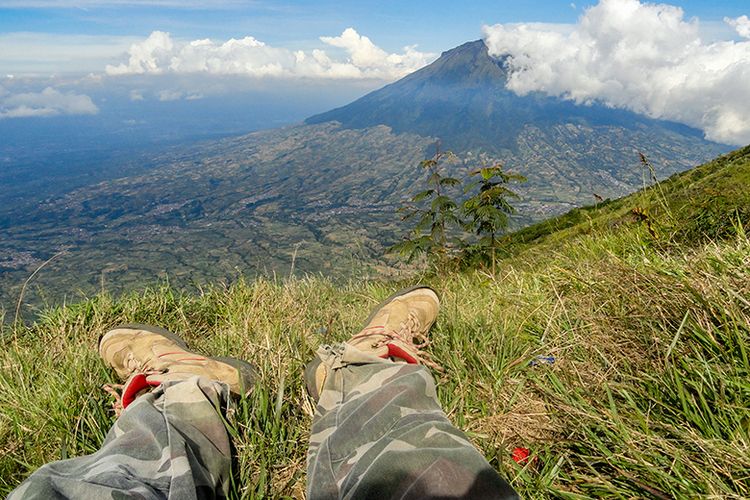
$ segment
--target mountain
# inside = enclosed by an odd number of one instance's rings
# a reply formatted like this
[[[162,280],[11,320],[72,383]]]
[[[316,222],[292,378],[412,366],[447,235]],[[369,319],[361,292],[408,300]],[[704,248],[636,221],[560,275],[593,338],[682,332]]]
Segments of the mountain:
[[[50,186],[51,181],[38,180],[38,195],[32,192],[11,201],[0,191],[0,304],[13,311],[25,279],[54,255],[25,291],[24,301],[35,304],[103,289],[119,292],[167,277],[174,286],[192,287],[245,275],[321,272],[331,276],[379,276],[393,271],[393,261],[383,258],[384,249],[397,241],[405,231],[394,210],[425,180],[416,165],[433,151],[436,140],[459,153],[464,163],[455,167],[459,176],[482,161],[484,154],[503,161],[508,169],[522,173],[530,180],[520,188],[516,228],[594,201],[594,193],[605,198],[622,196],[644,185],[644,173],[636,154],[641,151],[651,159],[659,179],[691,167],[726,151],[724,146],[703,140],[697,130],[597,105],[583,106],[540,95],[520,97],[504,89],[507,76],[501,60],[490,58],[483,42],[472,42],[447,52],[427,67],[339,109],[309,118],[306,124],[177,147],[137,158],[139,165],[127,165],[120,178],[103,180],[96,176],[86,185],[80,176],[75,189]]]
[[[443,53],[436,61],[398,81],[371,93],[345,106],[307,118],[306,123],[312,124],[336,121],[348,128],[365,128],[377,125],[388,125],[397,133],[407,132],[441,138],[444,148],[462,151],[483,149],[491,153],[519,152],[519,138],[530,125],[537,128],[547,135],[558,126],[574,126],[585,130],[600,127],[618,127],[626,131],[646,130],[660,137],[671,137],[675,134],[691,138],[700,144],[702,135],[698,130],[671,122],[655,120],[628,111],[610,108],[600,104],[581,106],[569,101],[536,93],[520,96],[505,88],[508,77],[504,58],[492,58],[482,40],[467,43]]]
[[[638,151],[642,151],[655,161],[662,176],[690,168],[731,148],[704,140],[700,131],[677,123],[652,119],[629,111],[611,108],[601,104],[577,105],[571,101],[535,93],[520,97],[506,88],[508,75],[503,58],[491,58],[483,41],[477,40],[445,52],[432,64],[345,106],[308,118],[307,124],[338,122],[345,128],[358,129],[384,124],[397,133],[408,133],[439,138],[443,148],[463,153],[483,152],[504,162],[507,168],[523,173],[528,179],[522,207],[534,220],[594,201],[594,193],[607,197],[621,196],[641,184],[642,173],[638,167]]]

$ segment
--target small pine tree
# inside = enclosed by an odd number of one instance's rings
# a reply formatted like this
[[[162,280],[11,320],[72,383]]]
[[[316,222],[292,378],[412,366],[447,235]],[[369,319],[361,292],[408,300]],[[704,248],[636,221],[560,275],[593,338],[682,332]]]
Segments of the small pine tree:
[[[519,174],[508,173],[504,172],[501,163],[495,163],[494,165],[480,168],[470,173],[471,177],[480,177],[465,189],[466,194],[478,188],[478,191],[464,202],[462,207],[463,213],[470,219],[466,224],[467,230],[471,230],[480,237],[478,244],[483,253],[489,251],[493,274],[495,273],[496,261],[496,253],[498,237],[508,226],[508,216],[515,213],[515,209],[509,202],[509,198],[518,198],[518,195],[506,186],[512,182],[525,182],[525,178]]]
[[[436,144],[436,152],[434,156],[420,162],[419,167],[427,171],[427,188],[411,197],[408,203],[397,210],[402,216],[402,221],[416,221],[415,226],[403,241],[396,244],[390,250],[405,256],[409,262],[422,253],[439,265],[448,263],[451,246],[457,241],[449,236],[451,229],[462,225],[458,204],[452,196],[451,190],[460,184],[460,180],[443,174],[444,163],[455,159],[455,155],[449,151],[441,151]]]

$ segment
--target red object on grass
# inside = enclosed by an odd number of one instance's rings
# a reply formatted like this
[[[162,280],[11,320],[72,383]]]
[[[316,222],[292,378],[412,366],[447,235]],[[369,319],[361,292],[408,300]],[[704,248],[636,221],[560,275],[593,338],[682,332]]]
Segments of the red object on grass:
[[[512,459],[520,465],[524,465],[528,462],[530,455],[530,450],[526,448],[520,447],[515,447],[512,452]]]

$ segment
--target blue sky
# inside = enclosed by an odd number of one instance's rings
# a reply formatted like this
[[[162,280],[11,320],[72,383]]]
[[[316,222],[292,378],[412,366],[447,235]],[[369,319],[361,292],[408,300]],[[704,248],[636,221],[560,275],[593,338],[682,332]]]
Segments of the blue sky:
[[[569,0],[458,2],[454,0],[383,1],[367,0],[352,2],[313,1],[220,0],[213,2],[183,0],[0,0],[0,120],[43,118],[64,115],[97,115],[117,100],[123,109],[159,102],[195,106],[199,100],[240,95],[272,93],[282,100],[303,90],[321,107],[343,103],[431,63],[442,52],[467,41],[484,38],[492,54],[510,56],[512,73],[506,87],[518,93],[541,92],[583,104],[596,101],[700,128],[713,140],[735,144],[750,142],[750,4],[747,0],[670,0],[660,4],[637,0],[600,0],[574,3]]]
[[[218,8],[201,8],[197,6],[184,8],[155,5],[109,5],[103,2],[58,2],[82,7],[56,8],[5,8],[0,11],[0,32],[25,31],[68,34],[122,35],[146,35],[155,30],[169,31],[178,36],[200,38],[208,37],[225,38],[252,35],[269,43],[283,45],[315,42],[319,36],[337,34],[347,27],[353,27],[373,38],[384,48],[394,50],[404,45],[417,43],[430,50],[442,50],[479,36],[481,25],[485,23],[532,21],[555,22],[573,22],[577,12],[565,1],[536,2],[533,7],[527,2],[514,2],[501,5],[496,2],[474,2],[467,5],[446,1],[433,2],[371,1],[353,2],[232,2]]]
[[[454,0],[380,1],[367,0],[352,2],[311,1],[279,2],[238,0],[213,2],[173,1],[80,1],[70,0],[48,1],[0,0],[0,33],[24,32],[75,35],[124,36],[145,36],[155,30],[166,31],[179,38],[237,38],[249,35],[272,45],[299,48],[319,45],[318,36],[334,36],[351,26],[386,50],[395,51],[406,45],[417,44],[421,50],[440,52],[466,41],[479,38],[483,24],[529,22],[574,23],[584,8],[596,2],[572,2],[565,0],[517,1],[480,1],[458,2]],[[676,0],[668,3],[682,7],[687,17],[699,17],[703,23],[719,23],[726,17],[736,17],[750,13],[747,0]]]

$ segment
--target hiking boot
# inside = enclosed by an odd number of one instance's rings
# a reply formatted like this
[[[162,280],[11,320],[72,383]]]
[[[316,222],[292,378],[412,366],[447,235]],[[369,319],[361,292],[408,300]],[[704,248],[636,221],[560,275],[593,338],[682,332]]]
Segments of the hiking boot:
[[[372,354],[378,357],[411,364],[421,364],[439,371],[443,370],[422,350],[431,344],[427,333],[436,320],[439,308],[439,300],[434,290],[425,286],[414,286],[400,290],[389,297],[376,307],[366,321],[362,330],[346,342],[361,351]],[[307,366],[305,375],[309,394],[317,401],[327,375],[327,367],[317,358]]]
[[[420,351],[431,343],[427,335],[437,317],[439,308],[439,300],[433,289],[423,286],[415,286],[397,291],[376,307],[366,321],[363,329],[346,342],[362,351],[370,353],[382,358],[387,358],[412,364],[433,364],[429,357]]]
[[[219,357],[205,357],[187,349],[185,342],[178,336],[162,328],[145,325],[130,324],[120,326],[104,334],[99,341],[99,353],[102,358],[117,374],[125,383],[122,387],[121,398],[111,387],[106,390],[114,395],[117,400],[114,406],[125,408],[140,394],[167,381],[183,380],[196,375],[228,384],[231,394],[240,396],[252,391],[256,377],[255,369],[252,365],[239,359]]]

